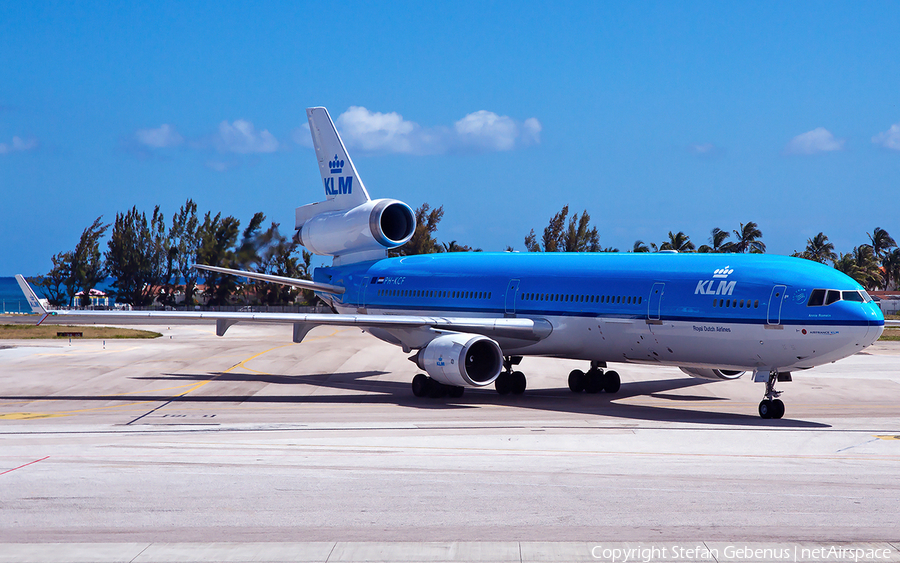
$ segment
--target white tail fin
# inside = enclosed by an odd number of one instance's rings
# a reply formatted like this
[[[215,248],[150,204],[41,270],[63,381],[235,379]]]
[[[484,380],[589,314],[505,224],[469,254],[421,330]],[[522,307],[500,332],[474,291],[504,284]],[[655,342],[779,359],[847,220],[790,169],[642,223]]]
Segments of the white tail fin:
[[[33,313],[45,315],[49,313],[48,312],[25,279],[21,274],[17,274],[15,277]]]
[[[350,209],[370,200],[369,196],[326,108],[322,107],[307,108],[307,114],[314,146],[325,190],[326,199],[339,201],[338,209]]]

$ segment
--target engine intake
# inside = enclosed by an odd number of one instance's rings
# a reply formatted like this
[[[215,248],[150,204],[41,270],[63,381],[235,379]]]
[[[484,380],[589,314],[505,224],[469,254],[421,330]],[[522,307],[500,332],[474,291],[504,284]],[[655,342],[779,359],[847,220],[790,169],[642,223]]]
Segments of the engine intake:
[[[415,360],[418,366],[423,369],[435,380],[447,385],[469,387],[481,387],[489,385],[497,379],[503,367],[503,354],[497,342],[484,336],[465,334],[447,334],[434,339],[416,355]]]
[[[304,208],[298,208],[298,237],[301,244],[314,254],[336,256],[353,253],[394,248],[405,244],[415,232],[416,222],[412,209],[405,203],[390,199],[381,199],[368,201],[356,207],[347,210],[327,211],[314,215],[300,224],[299,215]]]
[[[731,380],[739,378],[743,375],[743,371],[717,369],[701,368],[690,368],[680,367],[681,371],[693,377],[702,379],[713,380]]]

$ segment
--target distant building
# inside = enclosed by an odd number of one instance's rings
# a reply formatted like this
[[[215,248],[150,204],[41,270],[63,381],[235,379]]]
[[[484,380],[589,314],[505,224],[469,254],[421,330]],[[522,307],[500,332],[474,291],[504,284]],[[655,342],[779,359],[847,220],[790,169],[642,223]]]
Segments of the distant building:
[[[90,306],[95,307],[100,306],[109,307],[110,303],[110,300],[106,293],[96,289],[91,289],[89,294],[90,300]],[[81,299],[84,294],[84,291],[79,291],[74,297],[71,306],[76,307],[81,306]]]

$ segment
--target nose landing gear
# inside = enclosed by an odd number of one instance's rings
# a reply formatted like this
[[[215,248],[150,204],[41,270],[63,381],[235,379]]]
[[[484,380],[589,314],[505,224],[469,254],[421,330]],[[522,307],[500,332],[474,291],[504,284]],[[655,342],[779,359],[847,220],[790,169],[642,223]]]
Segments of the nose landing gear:
[[[785,413],[785,405],[778,397],[783,393],[775,389],[775,383],[780,379],[778,370],[771,370],[766,385],[766,389],[765,398],[759,403],[758,411],[761,418],[766,419],[781,419]],[[790,374],[785,374],[789,380]]]

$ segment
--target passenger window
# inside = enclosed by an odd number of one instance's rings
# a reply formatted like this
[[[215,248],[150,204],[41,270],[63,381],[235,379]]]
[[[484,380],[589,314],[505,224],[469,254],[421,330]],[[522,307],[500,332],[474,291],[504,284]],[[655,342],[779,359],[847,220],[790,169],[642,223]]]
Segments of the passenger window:
[[[825,305],[829,305],[836,302],[841,300],[841,292],[836,290],[828,290],[826,297]]]
[[[843,300],[857,302],[863,302],[863,298],[858,291],[843,291],[842,296]]]
[[[759,302],[760,301],[756,300],[754,302],[754,308],[758,308],[759,304]]]
[[[814,289],[811,294],[809,301],[808,300],[807,306],[823,306],[825,297],[826,290],[822,289]]]
[[[713,306],[715,309],[717,305],[717,301],[715,298],[713,301]]]

